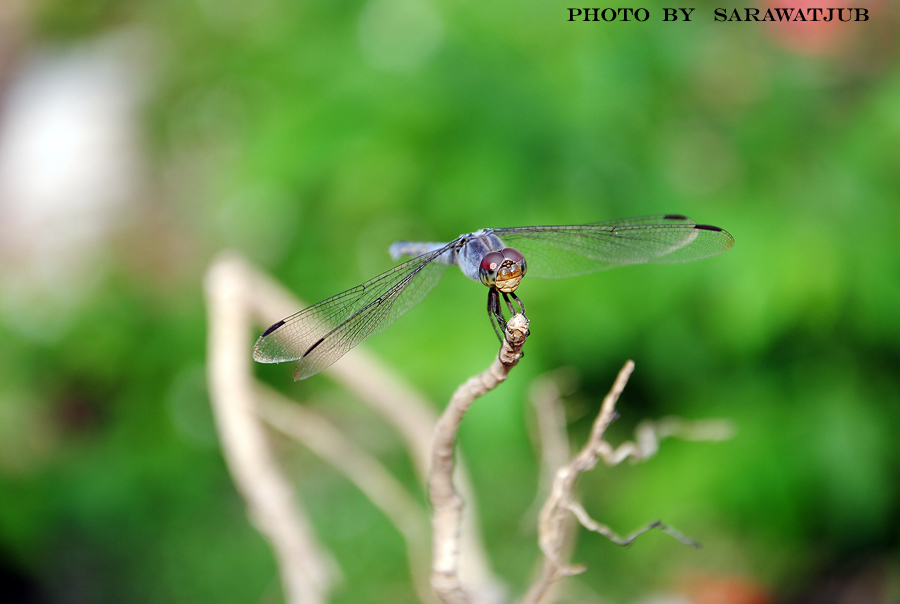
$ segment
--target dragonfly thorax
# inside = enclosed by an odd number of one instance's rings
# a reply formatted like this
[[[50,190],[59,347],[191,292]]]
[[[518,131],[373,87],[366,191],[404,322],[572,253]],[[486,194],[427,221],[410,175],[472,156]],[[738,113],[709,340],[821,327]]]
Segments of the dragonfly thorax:
[[[480,281],[488,287],[494,287],[502,293],[512,293],[519,285],[527,270],[527,266],[523,255],[514,248],[504,248],[504,249],[487,253],[482,259],[479,270]]]

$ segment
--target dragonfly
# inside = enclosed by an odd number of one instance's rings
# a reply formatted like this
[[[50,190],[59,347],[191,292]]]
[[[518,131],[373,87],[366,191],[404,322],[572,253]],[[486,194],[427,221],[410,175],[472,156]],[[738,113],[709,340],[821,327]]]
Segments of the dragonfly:
[[[389,251],[395,261],[405,256],[411,258],[374,278],[298,312],[273,324],[260,335],[253,348],[253,358],[260,363],[298,362],[293,373],[295,381],[308,378],[327,368],[368,337],[383,330],[418,303],[434,288],[448,266],[455,265],[470,279],[483,283],[488,289],[488,316],[500,341],[506,325],[500,300],[501,296],[510,314],[525,313],[525,306],[515,292],[525,276],[554,279],[571,277],[625,265],[651,263],[679,263],[699,260],[725,252],[733,246],[734,238],[721,227],[697,223],[683,215],[669,214],[587,224],[484,229],[464,234],[449,242],[433,243],[399,241],[390,246]]]

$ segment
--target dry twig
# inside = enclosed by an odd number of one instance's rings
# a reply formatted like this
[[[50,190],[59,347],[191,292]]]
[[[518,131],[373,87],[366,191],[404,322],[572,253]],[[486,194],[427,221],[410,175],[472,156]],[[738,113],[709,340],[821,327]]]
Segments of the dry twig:
[[[623,539],[607,526],[594,520],[575,498],[575,484],[580,474],[594,468],[600,459],[609,465],[616,465],[628,457],[639,462],[657,453],[659,439],[674,436],[695,440],[719,440],[730,438],[732,431],[730,423],[722,421],[688,422],[677,418],[668,418],[655,422],[644,422],[638,426],[636,442],[627,442],[615,448],[604,440],[605,431],[617,417],[615,406],[634,368],[634,363],[629,360],[620,371],[610,391],[605,397],[587,443],[572,460],[557,471],[549,496],[541,511],[538,526],[540,547],[545,557],[540,574],[522,601],[523,604],[536,604],[544,600],[554,582],[563,577],[583,572],[585,567],[568,565],[564,560],[567,549],[567,522],[571,513],[585,529],[601,534],[619,545],[628,545],[645,532],[656,529],[663,531],[686,544],[697,548],[699,544],[660,522],[654,522]]]
[[[482,373],[469,379],[457,389],[437,424],[434,432],[431,473],[429,479],[429,497],[433,507],[432,526],[433,535],[432,588],[444,604],[464,604],[484,597],[473,593],[471,587],[463,585],[460,575],[460,531],[463,501],[453,485],[454,460],[453,450],[458,428],[465,414],[474,400],[495,388],[504,381],[521,356],[521,350],[528,335],[528,320],[524,315],[518,314],[512,317],[507,324],[503,343],[499,354],[489,368]]]
[[[381,510],[400,532],[406,542],[408,563],[416,592],[421,602],[431,602],[435,600],[427,580],[428,536],[425,525],[422,521],[426,516],[425,510],[407,491],[405,487],[379,463],[321,415],[305,406],[299,405],[273,390],[260,386],[258,390],[259,412],[269,425],[300,443],[344,475],[364,493],[374,506]]]
[[[348,443],[337,431],[329,432],[336,439],[326,444],[321,437],[329,429],[319,422],[320,432],[303,429],[297,419],[301,414],[306,422],[325,421],[306,410],[277,406],[277,396],[252,379],[249,338],[255,325],[267,325],[305,305],[238,255],[223,252],[210,267],[205,284],[209,317],[208,374],[212,402],[225,458],[254,523],[272,545],[288,602],[323,603],[331,580],[327,569],[333,566],[327,553],[317,544],[301,504],[274,457],[262,420],[297,439],[353,481],[387,515],[407,541],[409,561],[420,600],[433,602],[433,596],[421,587],[428,581],[415,570],[425,571],[421,549],[426,549],[421,534],[427,522],[427,514],[417,506],[419,513],[412,517],[409,494],[398,492],[399,486],[375,459],[352,446],[336,446],[334,442]],[[389,369],[359,347],[325,372],[383,417],[402,436],[424,483],[427,476],[432,432],[437,419],[429,402]],[[462,525],[462,537],[467,553],[460,570],[468,582],[483,592],[497,592],[499,583],[490,570],[474,510]],[[458,478],[467,499],[472,500],[465,472],[461,467]]]
[[[310,524],[297,499],[289,482],[272,456],[265,430],[257,418],[247,339],[251,326],[247,309],[250,305],[244,265],[232,258],[223,258],[209,270],[205,284],[209,321],[208,350],[208,379],[215,417],[224,453],[234,480],[247,505],[250,518],[271,545],[277,561],[287,602],[312,604],[323,603],[331,580],[325,562],[328,558],[313,536]]]
[[[425,541],[419,519],[424,517],[421,508],[376,460],[355,446],[317,414],[281,401],[281,396],[253,382],[248,351],[252,316],[261,324],[270,323],[304,305],[240,258],[223,254],[209,270],[205,284],[209,317],[209,376],[210,392],[225,457],[254,523],[273,546],[288,603],[323,603],[331,582],[327,553],[318,545],[296,495],[274,459],[262,421],[295,438],[348,477],[387,515],[406,539],[414,580],[421,601],[433,600],[420,580]],[[440,419],[436,421],[426,401],[387,369],[358,349],[327,371],[385,418],[403,436],[422,476],[429,458],[428,491],[433,508],[431,588],[444,604],[498,602],[502,590],[488,567],[473,508],[463,517],[463,501],[473,502],[461,464],[454,461],[454,445],[459,425],[473,401],[499,385],[518,361],[528,333],[528,319],[515,314],[506,325],[506,339],[495,362],[484,372],[460,385]],[[697,440],[720,440],[731,436],[731,426],[724,422],[688,422],[674,417],[640,424],[634,441],[615,448],[603,439],[607,428],[616,417],[615,406],[635,365],[630,360],[621,370],[596,419],[587,445],[557,472],[538,522],[539,543],[544,555],[542,571],[522,602],[532,604],[545,600],[554,581],[585,569],[565,563],[571,546],[567,531],[568,519],[574,516],[582,526],[625,545],[647,530],[661,529],[688,544],[697,545],[676,531],[657,522],[623,539],[593,519],[574,498],[578,475],[593,468],[600,459],[611,466],[629,458],[638,462],[655,454],[660,439],[673,436]],[[558,409],[543,409],[554,415],[554,428],[541,430],[544,454],[556,457],[567,447]],[[454,487],[454,470],[463,495]]]

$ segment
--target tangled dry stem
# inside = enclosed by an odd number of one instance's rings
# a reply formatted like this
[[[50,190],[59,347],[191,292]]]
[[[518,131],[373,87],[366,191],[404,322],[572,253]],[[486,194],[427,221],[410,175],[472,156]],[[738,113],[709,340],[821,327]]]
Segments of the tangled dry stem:
[[[209,386],[223,449],[236,484],[247,504],[249,516],[273,546],[288,603],[325,603],[334,563],[316,539],[296,493],[274,458],[263,422],[297,439],[346,475],[394,522],[407,541],[416,588],[421,602],[433,601],[425,586],[416,579],[426,541],[411,516],[420,517],[420,507],[366,452],[360,451],[312,412],[295,408],[252,380],[247,338],[254,318],[264,324],[289,313],[300,304],[243,259],[225,254],[214,263],[207,276],[206,289],[209,318]],[[428,489],[433,508],[431,589],[443,603],[497,604],[506,598],[489,568],[477,526],[474,499],[459,461],[454,461],[454,446],[459,425],[473,401],[501,384],[521,357],[529,322],[521,313],[509,319],[500,353],[488,369],[459,386],[436,424],[426,401],[379,363],[361,353],[331,370],[338,380],[377,410],[404,438],[423,475],[429,458]],[[650,530],[662,530],[691,546],[699,545],[658,521],[624,538],[592,518],[575,497],[576,479],[601,461],[612,466],[626,459],[643,460],[655,455],[660,439],[673,436],[695,440],[719,440],[731,437],[731,425],[722,421],[689,422],[675,417],[640,424],[634,441],[614,447],[604,440],[607,428],[616,417],[615,406],[635,366],[629,360],[619,373],[596,418],[587,444],[569,461],[560,465],[568,447],[560,408],[544,410],[557,416],[550,427],[542,426],[540,442],[546,465],[557,469],[538,520],[539,544],[544,556],[541,571],[521,602],[531,604],[546,601],[559,578],[584,571],[584,567],[567,564],[572,544],[571,517],[587,529],[624,545]],[[465,500],[472,507],[464,519],[462,511]],[[430,444],[426,434],[435,426]],[[453,486],[454,471],[460,490]]]
[[[528,335],[528,319],[521,313],[510,318],[505,331],[505,338],[498,356],[487,370],[469,379],[456,390],[435,428],[432,449],[432,463],[428,486],[429,496],[433,507],[432,520],[432,586],[441,601],[447,604],[460,604],[490,599],[490,595],[481,595],[464,586],[460,576],[460,528],[462,524],[463,501],[453,484],[454,460],[454,446],[459,425],[474,400],[492,390],[502,383],[521,357],[522,349]]]

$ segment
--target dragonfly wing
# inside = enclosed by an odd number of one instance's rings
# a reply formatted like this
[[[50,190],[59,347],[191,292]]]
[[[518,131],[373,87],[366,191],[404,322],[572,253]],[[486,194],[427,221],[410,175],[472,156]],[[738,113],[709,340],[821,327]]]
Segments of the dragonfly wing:
[[[386,328],[401,315],[421,301],[438,282],[447,265],[432,261],[444,250],[438,250],[403,263],[362,284],[305,309],[269,327],[259,338],[254,346],[253,355],[256,361],[270,363],[299,360],[294,372],[294,380],[307,378],[321,371],[332,364],[367,337]]]
[[[732,235],[717,227],[697,224],[689,218],[678,215],[664,215],[611,221],[586,225],[529,227],[502,229],[494,229],[494,233],[506,244],[520,250],[526,258],[528,275],[545,278],[562,278],[599,271],[621,265],[648,263],[674,263],[698,260],[724,252],[733,245]]]

